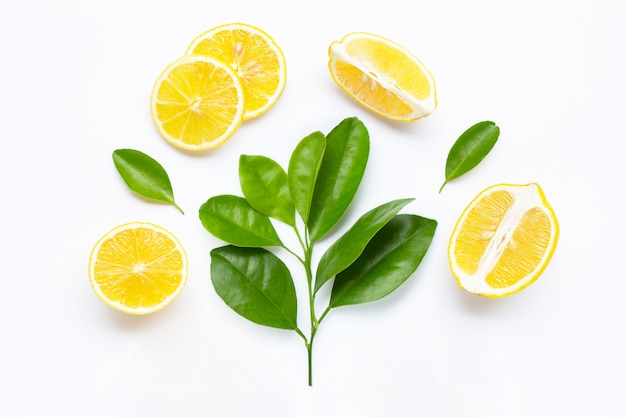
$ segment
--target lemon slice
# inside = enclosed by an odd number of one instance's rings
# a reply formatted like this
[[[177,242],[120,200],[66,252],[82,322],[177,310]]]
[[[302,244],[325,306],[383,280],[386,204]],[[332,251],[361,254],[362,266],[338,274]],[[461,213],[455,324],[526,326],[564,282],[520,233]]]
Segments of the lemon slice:
[[[243,120],[244,107],[243,90],[239,78],[229,66],[209,57],[189,55],[181,57],[170,64],[158,78],[154,85],[151,97],[151,114],[157,129],[166,140],[174,145],[187,150],[198,151],[210,149],[222,144],[231,137]]]
[[[244,23],[229,23],[211,29],[195,38],[188,47],[187,54],[192,54],[212,57],[230,66],[240,77],[244,89],[245,107],[244,120],[248,120],[266,112],[276,103],[285,88],[286,80],[286,66],[283,52],[273,39],[261,29]]]
[[[535,281],[547,266],[557,245],[559,233],[559,226],[554,211],[547,201],[539,185],[533,183],[524,185],[506,184],[494,185],[484,190],[469,204],[460,217],[450,237],[448,256],[451,270],[461,288],[473,293],[488,297],[497,298],[517,293]]]
[[[98,240],[91,252],[89,267],[89,276],[92,287],[99,299],[109,306],[126,313],[140,315],[156,312],[167,306],[181,292],[187,281],[187,258],[184,248],[173,234],[159,226],[144,222],[132,222],[115,227]]]
[[[405,48],[385,38],[369,33],[354,32],[347,35],[340,41],[332,42],[329,48],[329,71],[336,84],[358,102],[378,114],[386,118],[399,121],[412,121],[431,114],[437,106],[436,89],[435,82],[430,72],[418,58]]]

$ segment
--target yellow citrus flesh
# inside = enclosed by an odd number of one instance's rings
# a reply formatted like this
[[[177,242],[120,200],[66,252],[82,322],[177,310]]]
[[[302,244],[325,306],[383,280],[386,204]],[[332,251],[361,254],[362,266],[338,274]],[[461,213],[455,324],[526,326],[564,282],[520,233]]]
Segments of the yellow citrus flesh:
[[[250,25],[241,23],[231,23],[216,27],[200,35],[191,42],[186,53],[212,57],[230,66],[239,76],[243,86],[245,102],[244,121],[256,117],[266,112],[275,104],[283,92],[286,81],[286,66],[283,52],[272,38],[266,33],[260,29]]]
[[[92,287],[98,297],[106,304],[125,313],[141,315],[158,311],[164,308],[181,292],[187,281],[187,258],[184,249],[176,237],[168,231],[154,224],[142,222],[133,222],[116,227],[104,235],[95,245],[90,256],[89,275]]]
[[[498,298],[519,292],[537,279],[550,261],[558,240],[559,228],[556,216],[539,185],[532,183],[523,185],[507,184],[498,184],[485,189],[471,202],[460,217],[451,235],[448,251],[448,256],[451,270],[461,288],[473,293],[489,297]]]
[[[208,57],[188,55],[180,58],[170,64],[159,77],[154,85],[151,97],[151,111],[154,122],[161,135],[169,142],[181,148],[194,151],[208,150],[222,144],[231,137],[243,120],[244,105],[243,91],[239,78],[227,65]]]
[[[437,106],[436,87],[434,79],[429,71],[419,59],[403,47],[385,38],[373,34],[356,32],[347,35],[340,41],[333,42],[329,48],[329,69],[332,79],[348,94],[358,102],[378,114],[386,118],[399,121],[412,121],[431,114]]]

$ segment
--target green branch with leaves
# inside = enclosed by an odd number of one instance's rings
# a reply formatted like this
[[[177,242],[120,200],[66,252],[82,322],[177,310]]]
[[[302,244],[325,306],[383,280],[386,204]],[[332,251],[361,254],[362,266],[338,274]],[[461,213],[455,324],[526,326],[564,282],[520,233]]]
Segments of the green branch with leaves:
[[[312,265],[315,245],[330,232],[344,215],[354,199],[366,168],[370,147],[369,132],[358,118],[346,118],[329,133],[314,132],[300,141],[291,155],[287,172],[273,159],[262,156],[241,155],[239,162],[239,178],[243,196],[221,195],[209,198],[199,209],[199,218],[206,231],[229,244],[211,250],[211,279],[216,293],[231,309],[252,322],[271,327],[295,331],[302,339],[307,350],[309,386],[313,381],[313,345],[320,325],[334,308],[379,300],[394,291],[415,272],[430,247],[437,225],[435,220],[411,214],[399,214],[404,207],[415,199],[409,198],[394,200],[374,208],[363,215],[323,253],[318,264]],[[302,265],[306,279],[308,322],[304,330],[298,323],[298,300],[294,279],[287,265],[269,248],[280,248]],[[286,247],[275,228],[273,221],[280,221],[292,229],[299,244],[297,249]],[[315,307],[319,290],[332,280],[332,288],[327,305],[320,314]]]

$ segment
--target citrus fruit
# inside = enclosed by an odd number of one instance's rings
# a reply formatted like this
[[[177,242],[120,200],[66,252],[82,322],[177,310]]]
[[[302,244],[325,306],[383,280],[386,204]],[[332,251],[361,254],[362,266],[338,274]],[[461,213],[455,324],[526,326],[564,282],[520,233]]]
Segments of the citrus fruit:
[[[242,88],[239,78],[230,67],[210,57],[188,55],[173,61],[160,75],[154,85],[151,97],[151,113],[156,126],[163,137],[172,144],[184,149],[196,151],[214,148],[229,139],[242,122],[244,109]]]
[[[140,315],[155,312],[164,308],[181,292],[187,280],[187,258],[183,247],[173,234],[159,226],[144,222],[132,222],[115,227],[99,239],[92,250],[89,265],[89,276],[92,287],[98,297],[106,304],[122,312]]]
[[[519,292],[537,279],[547,266],[557,245],[559,230],[557,219],[540,186],[534,183],[528,184],[500,184],[489,187],[481,192],[464,210],[452,232],[449,244],[448,255],[451,270],[461,288],[473,293],[494,298],[502,297]]]
[[[436,89],[435,82],[430,72],[418,58],[405,48],[388,39],[369,33],[354,32],[348,34],[340,41],[332,42],[329,48],[329,68],[332,79],[350,96],[369,109],[386,118],[399,121],[412,121],[431,114],[437,106]]]
[[[231,23],[218,26],[203,33],[195,38],[188,47],[187,54],[193,54],[212,57],[230,66],[239,76],[243,85],[245,106],[244,121],[256,117],[266,112],[275,104],[283,92],[286,81],[286,67],[283,52],[272,38],[259,28],[244,23]]]

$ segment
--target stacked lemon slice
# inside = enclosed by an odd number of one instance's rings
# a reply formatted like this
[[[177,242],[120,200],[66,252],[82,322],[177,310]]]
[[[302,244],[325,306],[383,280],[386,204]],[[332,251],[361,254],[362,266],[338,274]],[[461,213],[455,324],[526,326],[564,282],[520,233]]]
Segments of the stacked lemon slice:
[[[242,122],[263,114],[275,104],[284,90],[286,79],[286,67],[283,53],[274,40],[261,29],[242,23],[231,23],[216,27],[196,37],[187,48],[186,54],[168,65],[155,82],[151,97],[151,114],[157,128],[166,140],[178,147],[195,151],[211,149],[223,143],[230,138]]]

